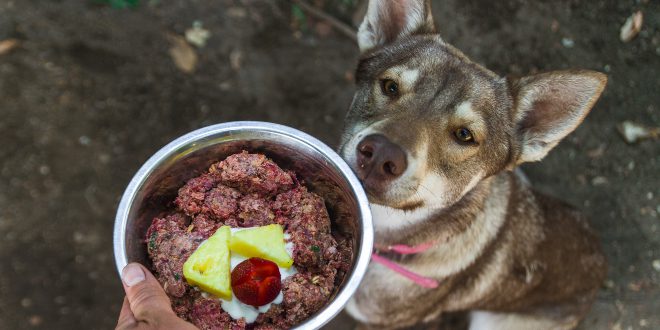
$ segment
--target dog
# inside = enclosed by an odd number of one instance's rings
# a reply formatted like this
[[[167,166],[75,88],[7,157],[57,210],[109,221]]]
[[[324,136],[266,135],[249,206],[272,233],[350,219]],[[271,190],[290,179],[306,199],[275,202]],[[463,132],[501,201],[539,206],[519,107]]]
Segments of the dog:
[[[573,329],[587,313],[606,275],[606,262],[597,237],[581,214],[562,202],[534,191],[517,167],[520,163],[539,161],[583,120],[603,91],[608,78],[601,73],[584,70],[557,71],[518,78],[504,78],[473,62],[457,49],[446,43],[436,31],[429,2],[421,0],[370,0],[366,14],[357,34],[361,54],[356,72],[356,91],[346,118],[339,151],[360,179],[369,197],[374,221],[378,262],[373,259],[360,286],[345,308],[348,313],[365,327],[383,329],[420,328],[438,321],[444,313],[468,312],[470,329]],[[393,253],[393,246],[420,246],[427,247],[416,252]],[[425,279],[421,284],[411,279]]]

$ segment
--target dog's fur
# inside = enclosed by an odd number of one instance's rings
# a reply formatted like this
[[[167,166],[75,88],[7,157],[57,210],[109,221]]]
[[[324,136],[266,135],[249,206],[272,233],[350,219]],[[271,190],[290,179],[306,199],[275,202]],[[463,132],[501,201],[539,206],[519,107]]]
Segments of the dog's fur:
[[[438,280],[441,285],[435,289],[423,288],[380,264],[372,263],[359,289],[347,306],[347,312],[362,324],[382,329],[418,326],[436,321],[443,312],[470,311],[470,327],[476,329],[573,329],[587,312],[606,274],[606,264],[597,238],[581,215],[563,203],[534,191],[521,173],[513,169],[521,163],[540,160],[583,120],[605,87],[606,77],[600,73],[582,70],[545,73],[517,79],[502,78],[473,62],[436,34],[429,3],[421,0],[370,0],[366,16],[358,34],[361,56],[356,74],[357,90],[348,115],[340,152],[355,171],[359,169],[357,145],[367,135],[382,134],[406,152],[407,168],[401,176],[390,181],[362,179],[371,201],[378,245],[417,244],[433,240],[439,241],[432,249],[416,255],[387,257],[413,271]],[[452,133],[461,126],[469,129],[474,137],[473,143],[460,143]],[[399,90],[396,96],[384,94],[381,84],[384,79],[396,81]]]

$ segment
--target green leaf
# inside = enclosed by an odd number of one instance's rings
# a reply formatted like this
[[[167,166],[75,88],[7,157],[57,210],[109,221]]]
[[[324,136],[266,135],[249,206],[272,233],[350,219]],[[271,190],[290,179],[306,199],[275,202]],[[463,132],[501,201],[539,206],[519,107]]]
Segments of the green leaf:
[[[153,232],[150,237],[148,246],[150,250],[153,250],[156,246],[156,241],[155,243],[157,236],[157,232]]]
[[[292,15],[300,28],[302,31],[306,31],[308,29],[306,16],[304,12],[299,5],[295,4],[292,4]]]
[[[134,8],[138,6],[140,1],[141,0],[94,0],[95,3],[104,4],[111,6],[113,8],[121,9],[126,8]]]

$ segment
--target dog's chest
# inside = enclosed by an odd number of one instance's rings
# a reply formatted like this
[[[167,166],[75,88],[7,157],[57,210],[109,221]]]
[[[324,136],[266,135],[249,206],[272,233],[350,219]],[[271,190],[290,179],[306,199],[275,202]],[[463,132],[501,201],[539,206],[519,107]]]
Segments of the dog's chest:
[[[434,278],[440,282],[440,287],[433,289],[424,288],[407,278],[380,264],[372,263],[353,300],[347,307],[347,311],[360,321],[377,324],[379,319],[395,323],[413,319],[420,321],[431,318],[442,311],[459,310],[470,306],[489,293],[502,276],[504,261],[509,252],[506,248],[490,251],[488,260],[481,260],[477,272],[469,283],[457,283],[462,280],[461,274],[486,252],[493,248],[493,243],[505,222],[508,203],[506,191],[508,184],[505,180],[498,180],[498,187],[493,189],[496,193],[486,201],[482,210],[474,215],[474,220],[461,232],[446,236],[440,231],[432,236],[438,239],[437,245],[427,251],[417,255],[390,259],[411,271],[423,276]]]
[[[434,303],[434,299],[424,299],[431,291],[416,284],[403,276],[380,264],[372,263],[369,268],[359,288],[351,301],[347,306],[347,311],[355,318],[363,322],[372,323],[379,320],[386,320],[393,323],[404,320],[416,319],[418,311],[427,310]]]

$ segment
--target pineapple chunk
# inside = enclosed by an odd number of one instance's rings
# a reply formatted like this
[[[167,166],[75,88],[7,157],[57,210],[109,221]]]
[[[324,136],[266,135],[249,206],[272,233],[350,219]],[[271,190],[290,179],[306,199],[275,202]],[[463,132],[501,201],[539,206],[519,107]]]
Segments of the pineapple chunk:
[[[186,279],[189,284],[198,287],[204,291],[226,300],[231,300],[232,294],[230,280],[230,253],[228,247],[231,232],[229,226],[222,226],[208,239],[202,243],[190,257],[186,261],[183,266],[183,272]]]
[[[270,224],[272,225],[263,226],[239,231],[232,234],[229,245],[230,250],[246,257],[258,257],[275,262],[279,266],[285,268],[290,268],[293,263],[293,260],[286,250],[285,245],[283,227],[278,224]]]

